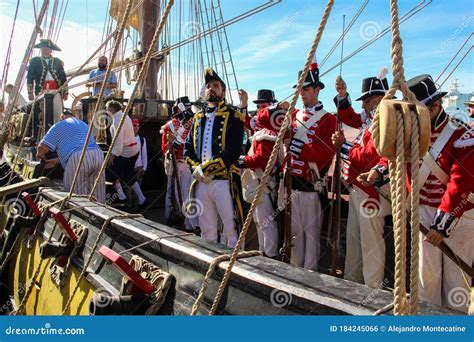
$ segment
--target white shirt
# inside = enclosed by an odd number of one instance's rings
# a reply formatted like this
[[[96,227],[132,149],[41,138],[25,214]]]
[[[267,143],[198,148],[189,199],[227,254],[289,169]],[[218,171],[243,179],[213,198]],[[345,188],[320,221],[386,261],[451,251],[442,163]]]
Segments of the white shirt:
[[[205,114],[207,119],[205,125],[203,137],[203,141],[201,153],[201,163],[204,163],[210,160],[212,160],[212,134],[215,115],[217,109],[213,111],[215,112],[207,113]]]
[[[146,140],[147,139],[143,138],[143,146],[141,146],[141,140],[139,135],[137,135],[136,138],[137,145],[139,150],[139,155],[137,159],[135,164],[135,168],[142,167],[145,172],[148,164],[147,157],[147,151]]]
[[[115,144],[112,149],[112,153],[116,156],[131,157],[135,155],[139,152],[139,147],[136,140],[131,119],[127,114],[122,128],[119,133]],[[113,122],[110,127],[110,131],[113,138],[117,128],[124,112],[120,111],[115,113],[113,118]]]
[[[48,69],[45,79],[46,81],[53,80],[55,79],[53,78],[51,73],[49,69]],[[47,65],[49,65],[51,58],[47,58],[43,57],[42,58]]]

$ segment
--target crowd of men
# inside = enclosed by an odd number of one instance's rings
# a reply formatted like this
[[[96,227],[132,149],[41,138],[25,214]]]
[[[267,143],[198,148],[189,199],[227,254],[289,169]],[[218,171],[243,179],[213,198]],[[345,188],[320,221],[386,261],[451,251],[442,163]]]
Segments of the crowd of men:
[[[391,205],[386,195],[390,195],[387,160],[378,155],[369,128],[377,107],[389,88],[385,70],[375,76],[362,79],[362,91],[356,101],[361,101],[362,112],[358,113],[353,108],[346,84],[340,76],[335,81],[336,95],[334,101],[338,113],[327,113],[317,95],[326,87],[320,80],[317,64],[313,63],[306,77],[301,93],[301,98],[304,108],[295,110],[292,114],[291,132],[286,134],[284,152],[277,157],[267,185],[254,213],[260,252],[271,258],[279,258],[280,234],[281,227],[274,218],[286,193],[284,179],[286,171],[291,173],[291,265],[317,271],[324,210],[321,199],[325,195],[327,174],[337,152],[343,161],[341,178],[349,192],[349,209],[347,227],[344,278],[374,287],[384,286],[386,243],[384,236],[385,217],[391,215]],[[247,94],[241,90],[241,107],[233,107],[225,102],[226,84],[211,68],[205,72],[206,90],[206,106],[193,115],[192,123],[174,118],[171,122],[173,131],[163,130],[163,153],[169,154],[172,150],[179,164],[179,173],[185,181],[181,182],[182,194],[189,194],[187,201],[196,201],[203,209],[194,223],[188,221],[187,230],[198,225],[202,238],[234,247],[243,221],[239,218],[241,204],[237,186],[242,185],[242,195],[246,201],[251,202],[268,162],[286,111],[289,106],[287,102],[278,102],[271,90],[262,89],[258,93],[257,110],[254,116],[248,115],[246,106]],[[420,210],[421,224],[430,230],[420,241],[420,297],[424,300],[462,310],[452,299],[453,291],[462,288],[468,294],[469,278],[438,247],[443,240],[470,265],[474,260],[474,175],[474,133],[468,124],[449,117],[443,109],[441,99],[446,93],[439,91],[430,75],[421,75],[408,81],[409,87],[419,101],[428,107],[431,119],[431,144],[429,153],[420,162]],[[347,140],[340,122],[359,131],[354,141]],[[250,149],[242,149],[244,138],[250,136]],[[186,98],[186,112],[190,104]]]
[[[337,153],[343,161],[341,178],[349,192],[349,208],[346,238],[344,278],[376,288],[384,283],[386,245],[384,234],[385,217],[391,214],[390,202],[381,193],[389,194],[388,161],[378,155],[369,129],[377,107],[389,88],[385,72],[362,79],[362,91],[356,101],[361,101],[363,112],[357,113],[353,108],[345,81],[340,77],[336,78],[334,102],[338,113],[327,112],[318,98],[325,85],[321,82],[317,63],[313,62],[305,78],[301,93],[303,108],[294,110],[284,141],[284,145],[271,168],[270,177],[254,213],[260,251],[267,257],[278,259],[282,227],[273,214],[289,203],[291,207],[291,265],[314,271],[318,270],[328,172]],[[162,150],[168,182],[165,215],[169,224],[175,224],[174,217],[185,214],[183,225],[187,231],[198,231],[202,238],[235,247],[243,221],[243,200],[251,203],[269,160],[289,104],[275,99],[274,91],[261,89],[255,102],[257,110],[253,116],[247,110],[248,94],[240,90],[241,102],[239,108],[226,103],[226,85],[215,71],[208,67],[205,71],[205,104],[195,108],[187,96],[178,98],[172,109],[172,119],[162,127]],[[429,153],[420,160],[420,223],[430,230],[420,241],[420,299],[462,310],[449,300],[454,288],[469,289],[469,278],[438,247],[443,240],[470,265],[474,260],[474,142],[474,131],[468,124],[449,117],[443,109],[441,99],[446,93],[439,91],[430,75],[422,75],[408,80],[408,86],[419,101],[428,107],[431,119],[431,141]],[[146,141],[137,135],[140,123],[127,116],[113,146],[106,177],[113,184],[120,199],[131,197],[134,191],[141,206],[147,201],[139,186],[147,165]],[[88,126],[65,111],[62,121],[53,126],[43,138],[38,148],[38,159],[45,159],[47,151],[57,151],[58,160],[46,160],[48,167],[61,162],[65,170],[65,187],[71,184]],[[52,42],[43,41],[40,60],[30,64],[28,83],[29,98],[40,93],[42,88],[59,89],[63,83],[61,64],[51,57]],[[85,168],[81,168],[75,192],[87,195],[103,160],[102,152],[92,138],[87,148]],[[123,114],[120,102],[108,101],[106,108],[113,119],[110,129],[114,137]],[[107,64],[106,58],[100,58],[98,71],[90,75],[95,94]],[[341,123],[359,131],[353,142],[346,139]],[[97,200],[103,202],[105,198],[105,188],[99,186],[95,194]],[[117,85],[113,76],[106,85],[107,92]],[[474,116],[474,101],[467,104]],[[63,88],[63,97],[67,97],[67,87]],[[43,72],[35,71],[41,64]],[[290,183],[291,190],[285,188]]]

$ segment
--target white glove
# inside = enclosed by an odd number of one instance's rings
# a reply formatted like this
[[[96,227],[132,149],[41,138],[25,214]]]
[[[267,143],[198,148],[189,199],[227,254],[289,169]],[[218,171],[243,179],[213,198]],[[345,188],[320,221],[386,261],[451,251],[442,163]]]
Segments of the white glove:
[[[192,175],[194,179],[195,179],[200,182],[207,184],[211,182],[213,177],[212,175],[206,176],[203,171],[200,165],[196,167],[195,167]]]

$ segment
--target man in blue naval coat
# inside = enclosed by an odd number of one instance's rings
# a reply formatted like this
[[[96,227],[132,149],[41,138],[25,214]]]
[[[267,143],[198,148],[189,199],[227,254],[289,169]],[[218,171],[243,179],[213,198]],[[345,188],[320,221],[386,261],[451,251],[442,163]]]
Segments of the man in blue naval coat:
[[[243,141],[244,129],[244,116],[238,109],[225,103],[225,95],[226,87],[223,80],[209,67],[205,72],[206,94],[205,92],[206,106],[194,116],[194,122],[186,142],[184,155],[193,175],[194,182],[191,188],[190,202],[187,206],[196,206],[196,210],[199,215],[199,225],[201,229],[201,236],[208,240],[217,242],[218,236],[218,217],[223,222],[223,239],[229,247],[234,247],[237,241],[237,229],[234,218],[234,200],[239,213],[241,211],[239,196],[232,178],[234,173],[237,178],[239,172],[235,165],[240,155]]]

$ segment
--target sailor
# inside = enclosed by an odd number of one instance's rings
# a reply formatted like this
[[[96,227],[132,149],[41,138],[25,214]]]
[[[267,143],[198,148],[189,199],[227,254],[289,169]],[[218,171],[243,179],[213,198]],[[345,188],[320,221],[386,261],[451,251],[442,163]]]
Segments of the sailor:
[[[148,154],[146,138],[144,136],[139,134],[140,126],[140,120],[136,119],[133,119],[132,122],[137,144],[139,148],[139,155],[135,164],[135,171],[134,169],[135,177],[141,186],[142,181],[147,169],[148,165]]]
[[[221,241],[226,240],[227,247],[235,247],[237,240],[237,228],[235,220],[237,216],[234,210],[242,217],[242,208],[238,188],[234,181],[240,171],[235,166],[241,153],[244,130],[244,116],[240,111],[225,102],[226,85],[213,69],[207,68],[205,72],[206,92],[205,90],[206,105],[202,110],[195,114],[193,125],[186,141],[184,155],[188,164],[192,169],[194,181],[191,189],[193,201],[190,205],[195,205],[199,212],[199,225],[201,229],[201,237],[211,241],[218,241],[218,219],[221,219],[223,226],[223,235]],[[232,200],[236,201],[235,206]]]
[[[336,90],[338,94],[334,99],[340,120],[345,124],[360,131],[353,142],[347,141],[343,131],[336,132],[332,138],[334,145],[339,151],[343,162],[342,173],[344,179],[349,185],[349,209],[346,238],[346,253],[344,279],[364,284],[374,288],[380,286],[384,279],[385,253],[384,228],[385,216],[390,214],[390,204],[384,199],[380,197],[374,187],[361,184],[357,179],[360,173],[369,171],[381,160],[376,151],[369,128],[376,108],[389,88],[386,76],[388,69],[382,68],[378,76],[366,78],[362,81],[362,94],[356,101],[362,101],[362,112],[359,114],[355,112],[352,106],[345,82],[340,76],[336,80]]]
[[[244,199],[251,204],[254,199],[255,193],[269,159],[285,114],[289,106],[287,102],[283,102],[280,104],[273,104],[274,98],[270,101],[257,112],[255,131],[253,138],[252,145],[247,155],[240,156],[237,166],[245,169],[241,175]],[[278,256],[278,239],[279,235],[277,221],[272,215],[277,209],[277,187],[278,183],[276,177],[284,158],[281,155],[277,160],[270,175],[270,179],[259,202],[258,203],[253,216],[256,224],[259,244],[259,249],[266,257],[275,258]]]
[[[89,141],[84,159],[80,168],[78,166],[82,151],[89,128],[86,123],[74,117],[71,111],[64,110],[60,121],[52,126],[44,136],[37,149],[37,158],[45,162],[45,168],[52,168],[60,163],[64,169],[63,183],[65,191],[70,191],[75,174],[78,173],[78,177],[73,192],[79,195],[89,195],[96,179],[104,159],[102,151],[95,141],[93,135]],[[93,195],[99,203],[105,203],[105,177],[103,173]],[[58,158],[46,159],[46,154],[51,151],[57,152]]]
[[[14,98],[14,94],[13,90],[14,88],[13,84],[7,84],[5,87],[5,93],[8,94],[8,105],[10,106],[15,99]],[[20,92],[18,92],[15,103],[14,107],[17,108],[22,108],[27,105],[27,102],[23,96]]]
[[[317,271],[320,248],[320,237],[323,220],[323,210],[319,196],[323,189],[325,177],[336,151],[331,139],[337,128],[337,120],[336,116],[325,111],[322,104],[318,99],[320,90],[324,88],[324,84],[319,80],[319,71],[316,61],[313,61],[305,79],[301,93],[301,98],[304,106],[304,110],[294,110],[292,124],[292,137],[289,147],[291,158],[292,191],[291,206],[291,228],[293,240],[293,247],[291,253],[291,265]]]
[[[39,43],[34,46],[34,48],[41,48],[41,56],[33,57],[30,61],[27,72],[27,82],[28,100],[33,101],[35,97],[41,93],[53,91],[58,89],[63,86],[66,81],[66,75],[63,66],[63,62],[58,58],[52,56],[52,50],[61,51],[59,47],[49,39],[41,39]],[[39,114],[40,110],[38,102],[36,103],[34,111],[33,124],[33,136],[36,137],[39,130]],[[61,91],[62,95],[62,100],[67,100],[68,94],[67,86],[64,86]]]
[[[165,204],[165,219],[170,222],[172,214],[172,192],[175,196],[175,202],[180,207],[175,209],[185,213],[182,209],[183,204],[188,202],[190,188],[192,181],[192,175],[184,159],[184,145],[192,125],[193,113],[191,109],[191,102],[186,95],[177,99],[172,109],[172,120],[168,121],[162,128],[160,132],[162,135],[162,152],[165,158],[165,171],[168,178],[167,190]],[[185,226],[186,230],[190,231],[199,226],[197,217],[190,215],[185,215]],[[179,194],[176,181],[173,182],[173,172],[177,172],[181,189],[182,198],[179,198]],[[173,170],[173,166],[171,160],[171,151],[173,151],[176,158],[177,170]]]
[[[100,56],[98,60],[98,68],[91,71],[89,75],[88,81],[86,84],[87,87],[93,87],[92,96],[98,96],[101,87],[104,80],[104,76],[107,70],[108,60],[106,56]],[[109,75],[108,83],[107,81],[104,92],[104,98],[112,94],[113,89],[117,88],[117,78],[115,72],[111,71]]]
[[[443,241],[470,266],[474,261],[474,177],[472,173],[474,166],[474,131],[466,123],[448,116],[442,106],[441,99],[447,93],[438,90],[430,75],[420,75],[408,81],[408,86],[418,100],[428,107],[431,119],[431,140],[429,152],[424,156],[420,168],[420,224],[429,229],[429,233],[420,239],[419,295],[421,300],[467,312],[470,282],[468,276],[436,247]],[[376,165],[374,170],[364,175],[364,179],[369,183],[386,180],[388,172],[387,162]],[[466,298],[460,301],[455,298]]]
[[[128,209],[133,211],[132,191],[137,194],[139,206],[145,206],[146,198],[142,192],[139,184],[134,177],[134,167],[139,154],[139,148],[135,136],[131,118],[127,114],[122,127],[117,133],[119,124],[123,115],[122,106],[119,101],[111,100],[106,103],[106,110],[112,117],[112,123],[109,129],[113,138],[117,134],[117,137],[114,146],[111,147],[112,151],[112,155],[109,161],[106,176],[107,180],[113,183],[120,200],[128,199]],[[122,183],[125,185],[127,195],[123,192]]]
[[[268,89],[259,89],[257,93],[257,99],[252,102],[256,104],[257,109],[254,115],[249,115],[247,111],[247,107],[246,105],[248,100],[248,96],[246,92],[241,89],[239,93],[241,100],[241,107],[242,113],[246,115],[245,120],[245,125],[244,123],[246,129],[253,133],[255,129],[257,120],[257,115],[260,110],[269,106],[276,103],[275,95],[273,91]],[[244,103],[243,98],[245,101]]]

